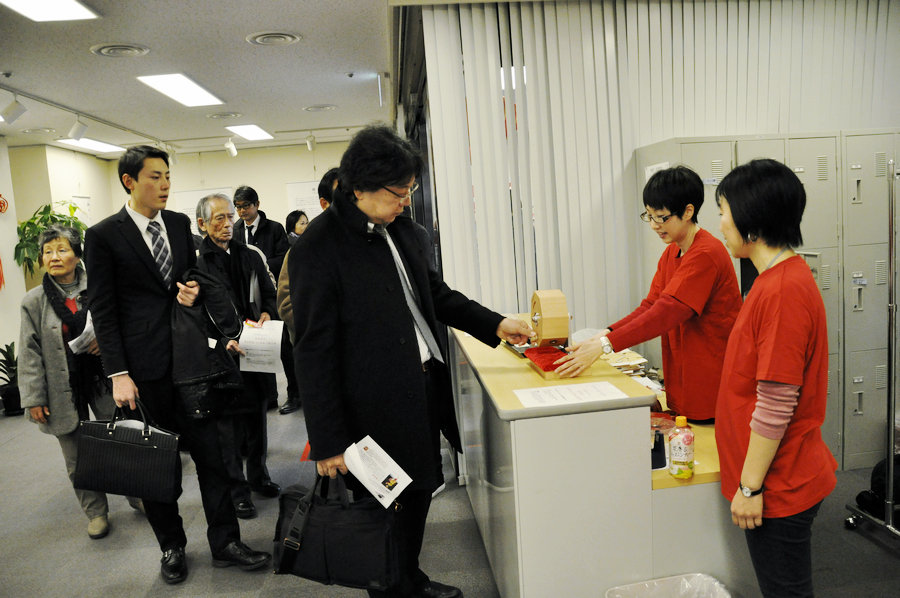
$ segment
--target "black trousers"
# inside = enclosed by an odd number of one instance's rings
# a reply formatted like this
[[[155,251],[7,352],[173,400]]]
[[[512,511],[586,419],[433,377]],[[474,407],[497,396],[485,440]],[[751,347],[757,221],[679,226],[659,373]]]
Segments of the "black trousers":
[[[399,496],[397,501],[402,507],[395,520],[400,541],[399,552],[401,567],[401,580],[398,586],[385,591],[375,590],[367,590],[371,598],[406,598],[411,597],[431,580],[419,567],[419,557],[423,543],[425,528],[433,491],[439,484],[436,477],[426,483],[426,487],[417,486],[416,481]],[[442,383],[441,371],[434,361],[429,361],[429,370],[423,373],[429,402],[429,419],[427,423],[432,433],[432,450],[436,476],[441,476],[440,437],[440,428],[438,410],[436,406],[439,393],[438,385]],[[363,493],[369,492],[353,479],[354,484],[359,484]]]
[[[267,466],[267,402],[263,389],[269,380],[274,378],[274,374],[254,372],[242,372],[245,386],[243,402],[249,406],[248,411],[244,413],[238,413],[229,418],[221,420],[218,424],[223,461],[231,484],[231,495],[234,502],[251,498],[250,488],[260,486],[271,481]],[[246,461],[246,476],[243,468]]]
[[[293,355],[293,344],[290,342],[289,333],[286,326],[283,331],[280,357],[282,362],[285,375],[287,382],[287,395],[289,399],[292,397],[299,397],[299,392]]]
[[[212,552],[219,551],[232,541],[240,541],[240,530],[230,494],[230,482],[222,458],[216,419],[194,419],[186,417],[180,408],[170,376],[161,379],[149,381],[136,381],[140,399],[157,426],[180,433],[180,449],[188,450],[196,466],[202,503],[207,522],[207,539]],[[147,518],[163,551],[186,546],[187,541],[177,503],[166,503],[144,500],[144,506]]]

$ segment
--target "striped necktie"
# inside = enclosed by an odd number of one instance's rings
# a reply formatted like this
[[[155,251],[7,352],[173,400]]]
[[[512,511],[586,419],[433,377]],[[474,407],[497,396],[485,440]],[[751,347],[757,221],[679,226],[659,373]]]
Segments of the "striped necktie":
[[[172,259],[165,241],[162,237],[161,228],[159,223],[155,221],[150,221],[147,229],[153,238],[152,241],[152,252],[154,260],[168,288],[172,285],[172,272],[173,266]]]
[[[431,331],[430,327],[424,317],[415,298],[412,293],[402,262],[399,258],[399,254],[390,248],[391,243],[388,242],[390,250],[395,263],[404,293],[405,300],[413,317],[415,325],[425,342],[429,350],[434,358],[444,364],[438,344]],[[377,224],[373,226],[375,232],[388,241],[387,232],[384,225]]]

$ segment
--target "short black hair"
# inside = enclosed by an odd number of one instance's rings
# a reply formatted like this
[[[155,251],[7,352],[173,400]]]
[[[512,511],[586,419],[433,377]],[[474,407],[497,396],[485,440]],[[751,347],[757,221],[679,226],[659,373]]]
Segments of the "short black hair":
[[[124,154],[120,157],[118,164],[118,169],[119,181],[130,196],[131,192],[127,187],[122,179],[124,174],[129,174],[133,179],[137,180],[139,173],[143,168],[145,159],[150,158],[159,158],[163,160],[168,168],[169,164],[168,155],[165,151],[152,146],[144,145],[129,147]]]
[[[670,213],[682,219],[688,204],[693,205],[694,211],[691,219],[694,223],[698,223],[698,215],[704,200],[704,191],[702,179],[692,170],[684,166],[678,166],[658,171],[651,176],[643,190],[643,205],[656,210],[668,209]]]
[[[295,227],[301,216],[308,218],[307,214],[301,210],[295,210],[290,212],[286,218],[285,226],[288,234],[294,232]]]
[[[403,139],[387,125],[380,124],[367,126],[354,136],[342,157],[339,169],[340,190],[350,199],[354,200],[354,191],[375,191],[387,186],[405,186],[413,176],[418,176],[423,167],[423,159],[418,149],[407,140]]]
[[[318,186],[318,194],[319,198],[323,198],[330,202],[332,198],[332,193],[334,185],[334,181],[338,178],[339,172],[339,168],[335,167],[328,170],[323,176]]]
[[[802,182],[791,169],[782,163],[771,159],[755,159],[734,169],[722,179],[716,190],[717,204],[722,197],[727,201],[734,224],[744,240],[750,242],[760,239],[770,247],[797,247],[803,244],[800,226],[806,202],[806,195]]]
[[[58,239],[64,239],[68,241],[76,257],[82,258],[82,243],[81,232],[74,228],[58,224],[53,224],[48,226],[41,232],[38,242],[39,248],[38,261],[39,265],[43,265],[42,258],[45,244]]]
[[[244,185],[237,188],[234,193],[233,202],[235,204],[243,202],[254,204],[259,204],[259,198],[257,192],[251,187]]]

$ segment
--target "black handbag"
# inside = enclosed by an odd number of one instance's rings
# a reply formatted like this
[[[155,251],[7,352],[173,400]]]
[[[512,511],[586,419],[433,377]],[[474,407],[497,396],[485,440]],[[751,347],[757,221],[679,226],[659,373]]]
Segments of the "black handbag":
[[[310,490],[296,484],[284,490],[280,498],[280,510],[275,532],[273,556],[276,574],[290,574],[322,583],[365,589],[383,590],[396,585],[400,574],[398,547],[395,525],[396,512],[402,507],[396,502],[386,509],[374,497],[368,496],[351,502],[343,477],[339,474],[334,481],[318,475],[315,485]]]
[[[119,406],[110,421],[93,421],[85,420],[80,422],[77,444],[78,452],[73,484],[76,489],[90,490],[162,502],[175,502],[181,490],[181,462],[178,450],[179,435],[150,425],[140,401],[135,401],[141,416],[141,421],[124,419],[124,410]]]

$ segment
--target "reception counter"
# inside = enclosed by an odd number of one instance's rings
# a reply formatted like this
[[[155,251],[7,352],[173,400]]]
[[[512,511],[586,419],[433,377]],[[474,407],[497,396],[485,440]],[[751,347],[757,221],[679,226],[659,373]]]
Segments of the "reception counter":
[[[603,597],[609,587],[694,571],[718,577],[735,596],[754,597],[759,595],[741,530],[731,523],[728,503],[719,492],[718,462],[712,426],[695,426],[697,471],[691,481],[674,480],[663,470],[651,472],[649,408],[656,398],[653,392],[599,359],[584,376],[565,380],[546,380],[528,365],[524,358],[504,346],[493,349],[456,330],[451,331],[451,367],[464,452],[460,469],[501,597],[506,598]],[[517,390],[606,381],[622,392],[618,398],[527,407],[518,399]]]

